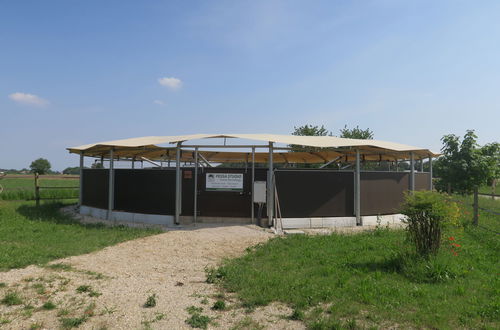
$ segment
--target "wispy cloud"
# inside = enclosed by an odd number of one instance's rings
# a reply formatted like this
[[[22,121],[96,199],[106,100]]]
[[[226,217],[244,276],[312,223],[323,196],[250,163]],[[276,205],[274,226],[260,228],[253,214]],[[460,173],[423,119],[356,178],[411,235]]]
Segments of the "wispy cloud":
[[[9,95],[9,98],[15,102],[24,105],[43,107],[48,105],[49,101],[47,100],[32,94],[26,93],[17,92]]]
[[[161,100],[154,100],[153,103],[158,105],[163,106],[167,104],[163,101]]]
[[[181,88],[182,86],[182,82],[180,79],[173,77],[163,77],[158,79],[159,84],[172,90],[177,90]]]

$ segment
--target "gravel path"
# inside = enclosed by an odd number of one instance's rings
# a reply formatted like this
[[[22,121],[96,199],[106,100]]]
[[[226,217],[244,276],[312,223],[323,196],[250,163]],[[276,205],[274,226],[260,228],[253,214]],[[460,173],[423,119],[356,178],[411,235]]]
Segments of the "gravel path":
[[[273,235],[255,226],[218,226],[174,231],[126,242],[89,254],[61,259],[51,263],[67,265],[55,269],[32,266],[0,273],[0,281],[7,285],[0,289],[1,298],[9,291],[18,291],[24,301],[22,305],[8,306],[0,305],[0,328],[19,329],[37,325],[47,329],[59,328],[66,317],[71,322],[81,320],[81,329],[180,329],[191,328],[184,322],[189,316],[186,308],[192,305],[203,308],[202,314],[212,317],[214,321],[208,328],[229,329],[235,327],[239,329],[247,329],[259,327],[277,329],[303,329],[302,323],[285,320],[282,316],[292,313],[288,307],[275,304],[247,313],[239,307],[236,299],[227,295],[226,300],[230,308],[226,311],[214,311],[210,309],[216,299],[217,287],[206,283],[204,267],[216,265],[222,258],[240,255],[248,247],[267,240]],[[156,294],[156,306],[151,308],[143,307],[148,296]],[[55,302],[57,308],[47,311],[41,307],[47,301]]]

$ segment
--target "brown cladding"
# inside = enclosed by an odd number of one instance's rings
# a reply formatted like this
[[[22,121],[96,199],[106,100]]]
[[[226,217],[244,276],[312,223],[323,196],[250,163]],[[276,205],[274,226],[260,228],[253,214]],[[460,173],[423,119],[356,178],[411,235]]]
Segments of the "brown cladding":
[[[404,197],[404,192],[409,189],[409,181],[410,175],[406,172],[361,172],[361,215],[378,215],[399,213],[399,207]]]
[[[82,205],[94,207],[104,209],[108,209],[108,200],[109,192],[108,188],[109,176],[109,170],[105,169],[83,169],[82,192]]]

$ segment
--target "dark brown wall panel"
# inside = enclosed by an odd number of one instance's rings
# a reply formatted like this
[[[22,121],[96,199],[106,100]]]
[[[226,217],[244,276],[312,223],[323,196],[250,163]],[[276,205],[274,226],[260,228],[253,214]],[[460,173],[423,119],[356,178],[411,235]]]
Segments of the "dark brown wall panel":
[[[108,196],[109,192],[108,188],[109,176],[109,170],[105,169],[83,169],[82,186],[82,205],[104,209],[108,209]]]
[[[420,190],[428,190],[429,188],[429,173],[415,173],[415,190],[419,191]]]
[[[361,215],[368,215],[389,214],[398,213],[400,205],[404,197],[404,192],[409,189],[409,173],[399,172],[361,172]]]
[[[175,212],[175,169],[115,169],[115,210],[129,212],[150,214],[173,215]]]
[[[353,173],[327,170],[281,170],[276,172],[276,182],[282,215],[282,217],[322,217],[345,216],[353,216]]]

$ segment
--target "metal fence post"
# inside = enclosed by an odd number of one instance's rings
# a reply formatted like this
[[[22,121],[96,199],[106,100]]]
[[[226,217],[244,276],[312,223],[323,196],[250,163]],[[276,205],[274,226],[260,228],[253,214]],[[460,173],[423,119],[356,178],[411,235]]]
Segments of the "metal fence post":
[[[474,189],[474,193],[473,212],[473,223],[476,227],[478,224],[479,211],[478,198],[478,187],[475,187]]]
[[[108,205],[107,220],[110,220],[114,206],[114,148],[110,148],[110,160],[109,171],[108,192],[109,192],[108,197]]]
[[[433,171],[432,156],[429,156],[429,190],[432,191],[433,189]]]
[[[198,184],[198,147],[196,147],[195,149],[194,160],[195,158],[194,179],[194,215],[193,220],[194,218],[194,223],[196,226],[197,218],[197,204]]]
[[[269,142],[269,154],[268,161],[267,194],[267,203],[266,208],[267,206],[268,220],[268,226],[272,225],[274,213],[274,199],[273,176],[273,142]]]
[[[176,191],[175,198],[175,217],[174,221],[176,225],[180,224],[181,202],[181,187],[180,189],[181,181],[181,174],[180,165],[181,151],[180,146],[181,148],[181,143],[180,141],[177,145],[176,152],[176,186],[175,193]]]
[[[84,155],[82,151],[80,154],[80,160],[79,167],[80,165],[79,173],[80,171],[79,182],[79,202],[78,206],[80,207],[82,206],[83,194],[83,175],[84,159]]]
[[[39,178],[39,174],[35,172],[34,177],[35,175],[35,196],[36,206],[39,207],[40,205],[40,193]]]
[[[255,219],[254,210],[254,190],[255,170],[255,147],[252,147],[252,160],[251,179],[251,223],[254,224],[254,217]]]
[[[410,191],[413,193],[415,190],[415,165],[414,156],[413,152],[410,152]]]
[[[355,207],[356,223],[358,226],[362,226],[361,212],[360,197],[361,199],[360,190],[360,156],[359,149],[356,149],[356,156],[355,177],[355,185],[354,189],[355,193]]]

